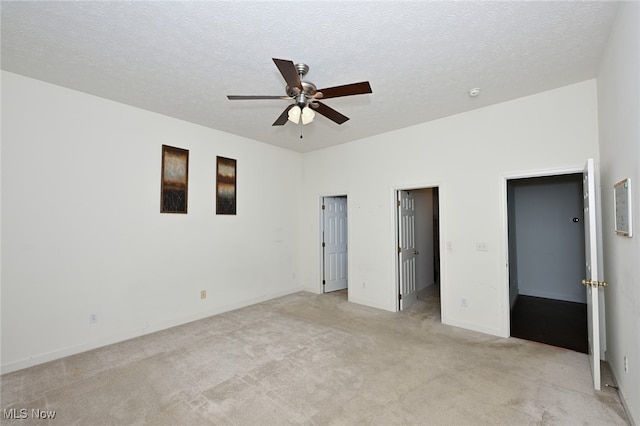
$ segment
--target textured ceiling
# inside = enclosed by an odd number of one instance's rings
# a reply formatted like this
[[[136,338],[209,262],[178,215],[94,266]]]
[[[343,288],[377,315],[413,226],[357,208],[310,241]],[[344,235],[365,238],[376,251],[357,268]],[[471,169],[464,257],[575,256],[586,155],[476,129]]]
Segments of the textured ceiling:
[[[336,1],[307,1],[103,2],[1,1],[2,69],[304,153],[593,78],[618,5],[614,2],[562,2]],[[291,123],[277,127],[270,126],[288,104],[283,100],[228,101],[226,95],[284,95],[285,84],[271,58],[280,58],[308,64],[311,69],[305,78],[321,88],[369,80],[374,93],[326,100],[326,104],[351,118],[340,126],[319,115],[312,123],[303,127],[304,139],[299,139],[300,127]],[[467,97],[467,91],[476,86],[483,90],[478,98]]]

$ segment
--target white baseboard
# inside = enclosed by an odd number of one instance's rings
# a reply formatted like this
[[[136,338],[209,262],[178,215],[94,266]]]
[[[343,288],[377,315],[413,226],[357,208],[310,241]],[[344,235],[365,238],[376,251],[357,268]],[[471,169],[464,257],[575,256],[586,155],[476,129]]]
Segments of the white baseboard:
[[[443,320],[443,324],[449,325],[464,329],[478,332],[495,336],[505,338],[509,338],[508,334],[505,330],[489,327],[482,326],[477,324],[462,321],[454,320]]]

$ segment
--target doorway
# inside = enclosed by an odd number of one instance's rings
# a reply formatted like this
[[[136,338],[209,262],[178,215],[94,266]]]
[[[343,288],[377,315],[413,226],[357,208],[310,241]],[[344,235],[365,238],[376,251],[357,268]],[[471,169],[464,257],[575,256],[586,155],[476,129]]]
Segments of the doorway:
[[[588,353],[587,299],[581,280],[584,276],[585,254],[585,241],[583,203],[583,173],[511,179],[507,180],[507,196],[509,275],[510,325],[512,336]]]
[[[399,311],[405,310],[419,300],[422,304],[421,308],[432,316],[441,321],[441,290],[440,219],[440,200],[438,187],[427,187],[423,188],[397,190],[395,195],[397,208],[396,218],[397,240],[397,284],[398,292],[397,307]]]
[[[321,197],[321,248],[322,292],[325,293],[338,291],[342,290],[346,292],[348,287],[348,238],[347,195],[331,196]]]

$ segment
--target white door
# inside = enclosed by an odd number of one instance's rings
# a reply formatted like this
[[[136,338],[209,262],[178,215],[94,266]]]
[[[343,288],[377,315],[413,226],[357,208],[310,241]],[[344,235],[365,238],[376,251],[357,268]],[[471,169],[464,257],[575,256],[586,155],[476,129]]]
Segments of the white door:
[[[606,283],[599,281],[597,228],[596,215],[596,196],[594,163],[593,159],[588,159],[583,175],[585,242],[586,277],[582,282],[586,287],[587,296],[588,322],[589,356],[595,390],[600,390],[601,386],[600,363],[601,354],[600,347],[600,320],[599,303],[600,295]]]
[[[324,197],[322,214],[323,218],[323,291],[328,292],[346,289],[348,284],[347,229],[347,197]]]
[[[416,248],[415,237],[415,202],[409,191],[398,191],[398,212],[399,224],[398,237],[399,275],[399,310],[405,309],[417,300],[416,277],[416,256],[419,254]]]

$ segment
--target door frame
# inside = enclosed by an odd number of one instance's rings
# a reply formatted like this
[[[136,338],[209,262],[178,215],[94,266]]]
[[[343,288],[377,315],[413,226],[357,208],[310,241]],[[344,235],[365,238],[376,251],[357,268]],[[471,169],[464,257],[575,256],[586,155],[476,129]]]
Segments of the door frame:
[[[439,262],[440,284],[440,320],[442,324],[447,324],[447,312],[446,308],[447,294],[447,282],[446,271],[444,266],[445,254],[445,243],[446,239],[444,233],[446,218],[445,213],[443,215],[445,202],[444,186],[442,182],[431,183],[420,184],[409,186],[400,186],[391,188],[391,205],[392,211],[394,236],[393,245],[393,260],[395,267],[395,283],[393,297],[393,305],[395,308],[395,312],[400,312],[399,306],[398,295],[401,290],[400,273],[401,267],[397,250],[398,246],[400,220],[398,206],[397,207],[398,193],[401,191],[416,191],[424,189],[438,189],[438,223],[439,247],[440,257]]]
[[[501,287],[502,291],[502,313],[503,311],[502,323],[503,337],[510,337],[510,314],[509,271],[510,266],[508,232],[508,209],[507,196],[508,192],[507,187],[509,180],[555,176],[571,174],[582,174],[584,171],[584,165],[579,166],[554,169],[546,169],[507,173],[500,176],[500,208],[502,216],[503,250],[502,252],[504,261],[505,268],[502,268],[501,279],[503,283]],[[600,268],[602,272],[602,240],[600,235],[601,229],[601,207],[599,201],[600,197],[599,175],[596,169],[596,227],[598,235],[597,241],[598,249],[598,261]],[[604,331],[604,305],[602,300],[600,300],[599,307],[602,314],[600,320],[600,358],[605,360],[606,342],[606,337]]]
[[[322,247],[324,227],[323,213],[322,209],[323,203],[323,198],[332,197],[345,197],[347,200],[347,271],[350,271],[350,262],[351,258],[349,241],[350,237],[350,216],[348,212],[348,204],[349,196],[346,191],[342,192],[327,194],[320,194],[318,197],[318,233],[317,237],[318,257],[318,281],[317,294],[325,294],[322,280],[324,275],[324,259],[323,257],[324,251]],[[349,286],[347,286],[347,296],[349,293]]]

